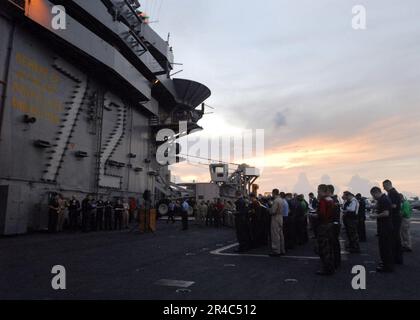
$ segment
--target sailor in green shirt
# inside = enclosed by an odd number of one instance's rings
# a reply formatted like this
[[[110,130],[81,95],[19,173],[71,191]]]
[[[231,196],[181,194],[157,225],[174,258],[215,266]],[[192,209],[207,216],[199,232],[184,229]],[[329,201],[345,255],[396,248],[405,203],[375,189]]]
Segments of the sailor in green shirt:
[[[401,208],[402,218],[401,231],[400,229],[401,235],[401,239],[403,251],[410,252],[412,251],[412,247],[410,231],[410,220],[412,213],[412,209],[410,204],[408,200],[401,194],[401,201],[402,205]]]

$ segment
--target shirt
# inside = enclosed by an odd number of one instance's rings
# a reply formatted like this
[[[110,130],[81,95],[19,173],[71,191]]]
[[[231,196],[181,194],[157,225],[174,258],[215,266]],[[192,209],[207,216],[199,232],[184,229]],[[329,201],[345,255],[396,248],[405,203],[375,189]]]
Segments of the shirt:
[[[409,202],[410,201],[404,200],[401,207],[401,210],[403,218],[410,219],[412,214],[412,208]]]
[[[104,208],[104,202],[102,200],[98,200],[96,203],[96,205],[97,211],[102,212]]]
[[[341,210],[340,203],[337,197],[333,197],[334,206],[333,209],[334,214],[333,215],[333,220],[334,224],[340,224],[341,222]]]
[[[208,207],[205,203],[202,205],[200,205],[200,209],[199,209],[202,215],[206,216],[208,211]]]
[[[92,205],[90,200],[86,198],[82,201],[82,209],[85,213],[90,211],[91,209],[92,211]]]
[[[391,203],[393,207],[391,212],[392,216],[392,218],[397,218],[401,217],[401,199],[400,195],[396,189],[394,188],[392,188],[392,189],[388,191],[388,196]]]
[[[391,232],[392,230],[392,223],[391,216],[386,216],[388,217],[382,217],[377,219],[378,232],[379,236],[385,232]],[[383,194],[377,203],[376,208],[377,213],[380,214],[386,211],[388,211],[390,215],[392,211],[392,204],[389,198],[384,194]]]
[[[182,207],[183,211],[188,212],[189,206],[188,202],[186,201],[185,200],[182,204]]]
[[[224,204],[222,203],[217,203],[216,206],[217,211],[221,212],[222,211],[224,210]]]
[[[289,215],[289,205],[287,201],[283,199],[281,200],[283,200],[284,208],[283,213],[283,217],[288,217]]]
[[[175,203],[171,202],[171,204],[170,202],[168,207],[170,211],[174,211],[175,209]]]
[[[359,202],[359,205],[358,216],[361,217],[365,218],[366,214],[366,201],[365,203],[366,199],[365,198],[361,198]]]
[[[136,200],[134,198],[130,198],[129,202],[130,208],[130,210],[135,211],[133,210],[137,209]]]
[[[316,211],[318,206],[318,202],[316,198],[312,198],[312,200],[310,197],[309,202],[309,208],[311,212],[315,212]]]
[[[284,209],[285,211],[285,207],[284,203],[285,201],[281,198],[277,196],[274,200],[271,209],[271,214],[274,215],[283,215]]]
[[[318,214],[320,223],[324,223],[325,224],[333,222],[334,216],[334,211],[335,205],[334,201],[331,197],[327,197],[320,200],[317,212]]]
[[[105,213],[108,214],[112,214],[113,206],[111,202],[112,201],[107,201],[103,204],[105,204]]]
[[[353,214],[357,215],[358,214],[359,204],[356,198],[353,197],[351,200],[347,201],[345,205],[344,206],[345,211],[346,209],[346,213],[344,214]]]
[[[51,200],[49,204],[49,208],[51,213],[57,213],[59,211],[60,207],[59,202],[57,200],[53,199],[54,200]]]
[[[246,203],[244,199],[244,198],[240,197],[235,203],[236,208],[238,215],[242,216],[246,216],[247,212],[246,207]]]
[[[80,208],[80,204],[78,200],[71,200],[69,206],[69,210],[73,212],[77,211]]]

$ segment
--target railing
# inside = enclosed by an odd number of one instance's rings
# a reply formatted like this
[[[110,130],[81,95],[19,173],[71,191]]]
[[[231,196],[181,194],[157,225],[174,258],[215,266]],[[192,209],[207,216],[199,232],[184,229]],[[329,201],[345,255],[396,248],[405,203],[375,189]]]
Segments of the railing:
[[[112,1],[117,11],[116,15],[118,18],[129,30],[121,34],[121,37],[139,58],[145,54],[148,53],[143,60],[152,72],[156,75],[162,75],[167,73],[166,69],[159,63],[150,51],[148,45],[143,37],[143,27],[145,26],[143,18],[139,16],[136,9],[140,7],[137,1],[127,0],[122,0],[116,1]]]
[[[123,0],[121,1],[111,1],[122,11],[118,12],[123,15],[122,16],[124,19],[126,24],[129,28],[133,28],[138,25],[142,24],[143,22],[142,18],[137,15],[136,9],[140,6],[137,1]],[[136,2],[138,4],[136,4],[132,2]]]
[[[148,51],[150,53],[149,58],[153,60],[152,62],[148,62],[148,64],[155,75],[162,75],[167,73],[168,69],[172,69],[170,63],[173,63],[173,55],[169,50],[167,42],[163,40],[147,25],[142,17],[136,11],[140,6],[137,0],[110,0],[116,9],[116,17],[129,28],[129,31],[121,35],[121,36],[129,45],[139,57]]]

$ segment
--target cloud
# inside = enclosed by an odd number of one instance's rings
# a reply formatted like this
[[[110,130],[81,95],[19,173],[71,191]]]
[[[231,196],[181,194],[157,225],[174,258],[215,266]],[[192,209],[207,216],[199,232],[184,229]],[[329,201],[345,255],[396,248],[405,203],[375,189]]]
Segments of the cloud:
[[[321,177],[321,184],[325,184],[328,185],[332,184],[331,177],[329,175],[325,174]]]
[[[370,192],[371,188],[375,186],[379,186],[379,184],[375,182],[372,182],[367,179],[362,178],[358,175],[354,175],[351,179],[348,184],[348,187],[349,191],[355,194],[360,193],[364,196],[366,197],[370,197]]]
[[[418,141],[417,134],[420,130],[420,121],[417,117],[408,118],[401,115],[370,123],[368,127],[353,135],[338,139],[334,136],[317,134],[310,138],[300,139],[281,146],[266,148],[264,159],[249,159],[251,165],[264,162],[265,166],[260,184],[265,191],[275,187],[285,190],[291,190],[298,176],[301,185],[305,185],[304,178],[300,173],[305,172],[310,174],[309,181],[311,188],[321,182],[335,184],[337,193],[341,190],[350,188],[354,191],[369,195],[370,187],[386,178],[392,179],[406,190],[413,192],[420,193],[418,182],[420,169],[420,141]],[[174,168],[178,175],[184,175],[189,178],[195,172],[199,177],[198,181],[208,181],[208,168],[202,165],[197,168],[189,169],[186,164],[182,164],[182,169]],[[301,192],[308,190],[306,186]]]
[[[309,181],[307,176],[306,173],[300,173],[297,181],[293,188],[293,192],[306,195],[310,193],[310,192],[314,192],[314,188]]]
[[[341,187],[337,184],[333,182],[329,174],[323,174],[320,181],[321,184],[332,185],[334,186],[335,190],[335,194],[338,195],[341,193]]]
[[[420,110],[417,105],[420,100],[420,70],[417,66],[420,47],[418,21],[420,14],[420,1],[406,0],[403,5],[391,0],[372,0],[367,4],[368,16],[368,30],[357,32],[351,28],[351,11],[354,1],[309,0],[291,1],[268,0],[257,8],[257,21],[249,28],[249,12],[237,8],[255,8],[255,1],[191,0],[167,0],[164,6],[159,24],[153,26],[162,34],[171,31],[171,42],[174,46],[176,61],[184,63],[182,76],[203,82],[212,89],[213,94],[208,103],[216,108],[215,115],[205,117],[200,123],[208,133],[233,131],[242,129],[265,128],[266,142],[264,176],[260,178],[261,187],[269,190],[273,187],[292,188],[301,172],[305,172],[310,184],[316,185],[323,174],[328,174],[336,185],[345,188],[355,174],[369,181],[379,181],[385,176],[390,177],[406,190],[420,194],[420,142],[417,135],[420,130]],[[207,173],[207,168],[189,170],[185,165],[173,169],[189,176],[196,173],[204,178]]]

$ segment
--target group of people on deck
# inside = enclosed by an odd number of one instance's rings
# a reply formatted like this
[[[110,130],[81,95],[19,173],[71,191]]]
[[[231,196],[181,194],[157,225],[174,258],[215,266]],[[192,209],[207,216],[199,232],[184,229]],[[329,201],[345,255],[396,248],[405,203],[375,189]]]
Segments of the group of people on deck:
[[[245,198],[239,191],[237,194],[235,224],[239,247],[237,252],[243,253],[257,247],[267,245],[271,248],[270,257],[279,257],[284,255],[295,246],[308,243],[309,237],[309,231],[313,231],[316,252],[320,255],[321,268],[316,274],[323,275],[332,275],[340,268],[342,248],[340,242],[340,238],[347,238],[345,249],[351,254],[361,254],[360,243],[367,240],[365,222],[368,210],[372,210],[369,217],[377,221],[377,232],[380,260],[376,272],[393,272],[396,265],[403,264],[403,252],[411,252],[410,222],[411,212],[410,203],[393,186],[391,180],[384,180],[383,185],[386,194],[378,187],[373,187],[370,192],[375,205],[371,208],[367,207],[368,200],[360,194],[355,195],[349,191],[345,191],[340,200],[336,194],[334,186],[322,184],[318,186],[317,195],[309,194],[309,203],[305,200],[303,195],[286,194],[274,188],[271,198],[258,198],[254,193]]]

